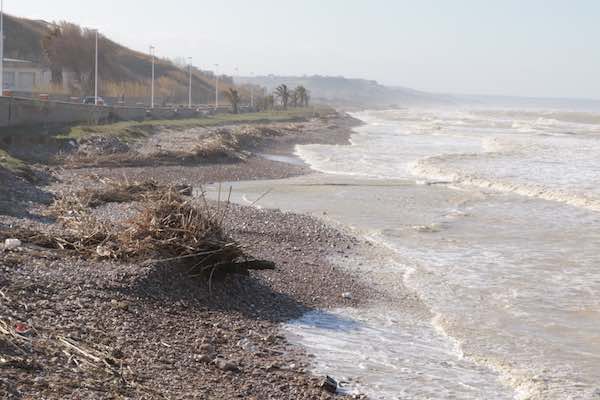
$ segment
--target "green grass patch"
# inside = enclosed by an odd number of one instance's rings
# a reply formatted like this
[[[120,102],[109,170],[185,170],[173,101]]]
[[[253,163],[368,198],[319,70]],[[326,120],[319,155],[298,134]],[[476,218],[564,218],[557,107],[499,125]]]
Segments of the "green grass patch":
[[[158,128],[169,128],[182,129],[198,127],[211,127],[232,124],[284,122],[321,115],[332,112],[332,109],[324,108],[308,109],[292,109],[284,111],[274,111],[240,114],[218,114],[214,116],[186,119],[166,120],[128,121],[102,125],[81,125],[70,128],[68,132],[58,135],[57,138],[66,139],[79,139],[90,135],[115,136],[125,142],[132,142],[149,136]]]

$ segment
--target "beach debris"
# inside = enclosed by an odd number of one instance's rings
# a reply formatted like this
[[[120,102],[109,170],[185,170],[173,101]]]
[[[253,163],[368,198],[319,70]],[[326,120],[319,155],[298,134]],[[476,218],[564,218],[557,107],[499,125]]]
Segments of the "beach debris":
[[[230,361],[228,361],[222,358],[218,358],[213,361],[216,367],[219,369],[224,371],[239,372],[239,367],[234,363]]]
[[[17,333],[22,335],[25,334],[29,333],[31,330],[31,328],[27,325],[23,323],[16,323],[14,327],[14,331]]]
[[[158,184],[155,180],[136,181],[132,182],[127,181],[119,181],[107,180],[104,188],[93,188],[82,190],[78,192],[64,194],[56,198],[47,215],[58,217],[84,209],[98,207],[108,203],[121,203],[151,200],[155,197],[159,197],[166,192],[172,190],[183,196],[192,196],[193,192],[193,188],[191,185],[179,184],[172,187]]]
[[[126,301],[119,301],[115,299],[112,299],[111,302],[111,306],[116,309],[122,310],[123,311],[127,311],[129,308],[129,303]]]
[[[9,238],[4,241],[4,250],[14,250],[20,247],[22,244],[21,240],[14,238]]]
[[[206,354],[201,354],[203,355],[195,355],[194,358],[195,361],[200,362],[206,364],[211,363],[213,360],[214,359],[210,356]]]
[[[76,142],[71,141],[72,146],[76,147],[78,152],[85,155],[90,155],[111,154],[124,153],[130,150],[129,146],[117,137],[112,136],[94,135],[84,136]]]
[[[96,248],[96,254],[102,258],[110,258],[113,253],[111,249],[107,247],[102,245],[98,245]]]
[[[201,353],[209,356],[213,356],[217,353],[216,352],[215,346],[209,343],[204,343],[200,345],[199,350]]]
[[[323,390],[327,391],[327,392],[335,394],[337,392],[338,384],[336,380],[329,376],[326,376],[326,377],[320,386]]]
[[[175,186],[175,190],[177,190],[177,192],[183,196],[192,196],[193,194],[193,186],[184,184],[180,184]]]
[[[127,226],[120,234],[118,240],[121,249],[125,254],[125,258],[136,259],[145,259],[153,261],[180,261],[193,267],[196,272],[210,272],[214,269],[222,267],[226,268],[236,264],[243,253],[239,245],[226,235],[222,228],[222,210],[213,210],[206,203],[202,206],[195,206],[181,197],[174,189],[163,193],[159,197],[148,202],[138,215],[128,221]]]
[[[191,277],[205,277],[209,283],[209,292],[214,277],[220,278],[229,274],[249,275],[249,270],[275,269],[275,263],[265,260],[258,260],[246,255],[239,244],[225,233],[223,226],[229,203],[210,206],[203,195],[190,199],[185,198],[176,187],[161,187],[152,182],[138,184],[117,185],[119,189],[110,199],[122,199],[125,192],[128,196],[147,191],[140,199],[139,213],[127,221],[111,222],[99,219],[90,211],[89,199],[73,194],[58,198],[51,211],[63,228],[60,232],[40,232],[28,229],[0,227],[0,238],[19,238],[39,247],[69,251],[82,257],[109,258],[115,260],[153,264],[166,263],[187,267]]]
[[[353,298],[353,296],[351,292],[345,292],[341,294],[342,298],[346,299],[347,300],[352,300]]]
[[[242,338],[244,339],[240,339],[237,343],[237,346],[243,349],[248,352],[252,353],[256,353],[259,349],[258,348],[252,341],[247,338]]]
[[[121,203],[144,200],[145,197],[162,190],[166,190],[167,186],[162,186],[152,180],[141,181],[143,182],[115,181],[109,181],[106,187],[99,189],[89,189],[81,191],[77,195],[83,202],[86,207],[97,207],[107,203]]]

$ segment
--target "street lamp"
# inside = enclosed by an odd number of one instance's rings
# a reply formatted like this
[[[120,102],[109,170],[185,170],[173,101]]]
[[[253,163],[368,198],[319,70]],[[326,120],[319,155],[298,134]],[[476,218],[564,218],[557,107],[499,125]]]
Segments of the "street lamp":
[[[155,97],[155,48],[154,46],[150,46],[150,53],[152,60],[152,68],[151,89],[151,107],[153,110],[154,106],[155,102],[154,103]]]
[[[254,72],[252,72],[251,75],[250,87],[251,93],[251,108],[254,109],[254,85],[253,80],[254,76]]]
[[[188,57],[189,65],[188,64],[189,70],[189,80],[188,99],[188,108],[191,108],[192,106],[192,58],[190,57]]]
[[[3,6],[4,1],[0,0],[0,96],[4,96],[4,81],[3,76],[4,50],[4,26],[3,21],[4,17]]]
[[[98,104],[98,31],[96,28],[95,33],[95,100],[95,106],[99,105]]]
[[[219,77],[218,72],[219,64],[214,64],[215,66],[215,76],[216,80],[215,89],[215,110],[216,112],[219,106]]]

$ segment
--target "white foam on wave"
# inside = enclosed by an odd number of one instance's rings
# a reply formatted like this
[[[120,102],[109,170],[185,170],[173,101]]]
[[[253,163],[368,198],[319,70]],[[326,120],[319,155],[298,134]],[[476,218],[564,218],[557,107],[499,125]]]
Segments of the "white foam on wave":
[[[600,191],[588,190],[597,182],[599,167],[595,160],[599,148],[600,126],[590,122],[594,117],[585,114],[586,123],[568,121],[580,117],[568,115],[503,114],[495,119],[465,118],[449,113],[443,118],[436,117],[433,112],[423,116],[418,112],[403,110],[368,114],[369,125],[357,131],[351,146],[333,151],[330,146],[314,147],[302,157],[316,169],[335,174],[392,178],[414,176],[422,185],[442,182],[455,184],[447,186],[470,192],[476,192],[473,187],[561,203],[600,212]],[[587,381],[591,354],[586,356],[586,374],[578,374],[575,367],[557,362],[552,365],[545,363],[540,353],[546,344],[531,337],[515,335],[520,354],[502,353],[505,347],[514,345],[492,335],[494,331],[503,331],[498,321],[490,321],[487,332],[471,325],[471,331],[456,331],[446,316],[457,314],[466,318],[480,306],[478,290],[490,296],[491,305],[512,322],[516,319],[533,320],[532,326],[546,329],[544,318],[548,318],[548,326],[553,326],[552,318],[570,318],[570,302],[583,301],[582,297],[565,298],[563,293],[554,293],[552,298],[543,297],[543,289],[567,287],[575,288],[572,292],[590,290],[590,273],[573,269],[551,271],[536,283],[534,274],[551,263],[543,258],[555,255],[554,250],[534,243],[527,253],[510,255],[505,248],[497,248],[492,241],[480,249],[477,238],[466,235],[472,242],[452,255],[435,246],[417,255],[422,258],[413,266],[405,267],[405,283],[419,294],[435,297],[430,305],[436,314],[430,322],[438,334],[454,344],[454,352],[477,364],[497,371],[505,382],[516,390],[520,399],[574,398],[593,389]],[[502,285],[507,283],[485,273],[486,266],[507,269],[498,272],[497,276],[519,276],[516,282],[532,282],[517,290]],[[414,234],[435,237],[440,231],[428,229],[428,225],[410,225],[405,228]],[[468,302],[450,310],[443,308],[461,290]],[[480,333],[488,333],[492,347],[483,346],[475,352],[472,347]],[[558,213],[569,208],[568,221],[577,220],[577,214],[589,213],[556,204]],[[574,251],[576,244],[571,244],[567,265],[574,266],[581,261]],[[563,343],[580,351],[580,347],[556,338],[550,334],[549,351],[557,343]],[[457,287],[452,287],[447,282],[454,269],[460,272]],[[561,223],[561,218],[543,215],[545,220]],[[526,296],[533,300],[525,307],[518,307]],[[519,274],[520,266],[524,270],[529,268],[534,275]],[[440,257],[449,256],[446,264],[436,264]],[[494,291],[490,294],[486,282],[493,282]],[[501,224],[503,217],[495,216],[493,223]],[[519,236],[522,231],[508,233],[506,237]],[[541,357],[529,362],[523,355]],[[551,203],[534,202],[542,208]],[[390,238],[372,237],[377,241],[386,241]],[[424,243],[422,238],[412,244],[418,246]],[[464,345],[456,338],[468,337]],[[509,207],[505,212],[512,217],[513,213]],[[488,322],[485,314],[477,316]],[[526,217],[520,223],[531,223]],[[468,268],[457,268],[463,262]],[[547,308],[538,313],[536,307]],[[428,264],[427,269],[418,263]],[[489,196],[507,198],[514,196]],[[559,250],[565,249],[560,242]]]
[[[520,367],[514,365],[509,361],[477,352],[466,352],[462,341],[450,333],[450,327],[456,323],[450,320],[436,305],[431,303],[417,283],[425,277],[436,280],[434,285],[436,293],[445,292],[440,298],[456,296],[454,288],[442,280],[422,265],[423,260],[414,259],[399,249],[389,237],[382,232],[372,232],[366,238],[376,245],[381,246],[397,254],[404,262],[397,268],[404,270],[403,279],[404,285],[415,292],[423,302],[429,306],[433,313],[429,324],[437,334],[445,339],[453,355],[466,363],[479,366],[481,371],[486,370],[493,371],[495,379],[514,391],[509,397],[518,400],[547,400],[551,398],[579,398],[570,396],[568,392],[574,384],[578,391],[582,390],[577,384],[569,381],[561,382],[554,375],[562,368],[552,371]],[[500,397],[495,393],[487,393],[483,398],[495,399]],[[566,366],[562,366],[563,372],[568,373]],[[460,217],[466,217],[468,214],[461,213]],[[556,380],[552,385],[548,385],[552,380]],[[467,314],[461,317],[466,318]],[[450,213],[452,217],[454,213]]]
[[[437,156],[415,162],[411,166],[411,171],[414,175],[429,179],[450,181],[459,184],[508,193],[513,193],[523,196],[558,202],[595,211],[600,211],[600,199],[581,194],[573,193],[572,191],[556,189],[539,184],[530,184],[499,179],[493,179],[452,168],[447,161],[458,156],[443,157]],[[459,155],[462,157],[475,156],[477,155]]]

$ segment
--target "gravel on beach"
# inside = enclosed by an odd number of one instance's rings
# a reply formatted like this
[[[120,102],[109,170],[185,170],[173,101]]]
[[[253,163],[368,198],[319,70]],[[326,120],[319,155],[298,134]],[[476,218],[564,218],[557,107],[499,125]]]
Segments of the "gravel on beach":
[[[331,256],[350,256],[364,244],[310,216],[231,205],[224,222],[227,232],[242,245],[251,256],[276,262],[276,270],[251,272],[250,276],[233,275],[214,283],[210,294],[207,283],[189,277],[185,270],[169,265],[143,265],[81,259],[25,243],[17,249],[0,253],[0,394],[9,399],[155,398],[180,399],[327,399],[335,397],[320,387],[325,378],[310,375],[309,357],[301,349],[291,345],[280,335],[279,326],[314,308],[351,307],[369,301],[375,294],[358,279],[332,263]],[[153,180],[167,184],[183,183],[194,185],[223,181],[282,178],[307,173],[306,167],[267,160],[253,156],[244,161],[212,164],[117,168],[86,168],[57,170],[58,181],[38,189],[55,193],[98,184],[106,179]],[[331,121],[309,124],[305,128],[272,141],[261,149],[288,155],[294,143],[347,143],[354,121],[345,115]],[[18,224],[33,225],[52,222],[34,214],[46,206],[37,205],[21,215],[0,216],[0,225]],[[104,205],[98,212],[107,218],[122,218],[135,204],[125,203]],[[341,295],[350,292],[351,299]]]

